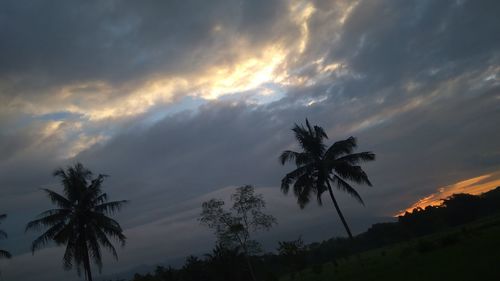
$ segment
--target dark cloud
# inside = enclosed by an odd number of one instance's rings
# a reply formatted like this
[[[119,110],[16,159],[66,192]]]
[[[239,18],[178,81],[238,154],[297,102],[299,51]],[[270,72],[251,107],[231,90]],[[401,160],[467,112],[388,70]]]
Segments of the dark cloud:
[[[39,93],[51,87],[87,81],[106,81],[113,84],[140,80],[150,75],[191,73],[218,62],[231,60],[231,46],[239,39],[249,40],[249,44],[255,48],[271,39],[284,28],[278,28],[277,22],[281,19],[280,14],[286,20],[287,12],[284,2],[278,1],[139,1],[120,1],[98,2],[78,1],[70,3],[66,1],[55,1],[50,3],[7,1],[2,3],[0,35],[2,42],[0,46],[0,81],[14,93],[19,94],[20,90]],[[212,30],[218,25],[223,28],[220,36]]]
[[[238,61],[242,54],[231,44],[237,39],[247,39],[250,53],[275,40],[298,39],[301,31],[290,17],[287,1],[171,1],[165,2],[135,1],[34,3],[4,2],[0,15],[0,56],[0,101],[11,101],[11,111],[0,113],[0,168],[1,204],[12,216],[2,226],[10,231],[12,250],[22,260],[4,273],[13,280],[24,280],[19,268],[22,262],[36,263],[42,258],[23,255],[32,236],[21,236],[24,223],[49,204],[36,189],[42,186],[58,187],[50,174],[54,168],[81,161],[94,171],[112,175],[105,183],[112,199],[130,199],[131,203],[117,218],[123,223],[130,241],[119,264],[111,263],[107,272],[121,271],[140,264],[180,257],[208,247],[209,234],[196,221],[200,202],[214,196],[225,197],[238,185],[254,184],[265,194],[270,210],[282,222],[276,231],[261,238],[269,244],[277,239],[292,239],[302,232],[312,239],[321,239],[340,232],[326,199],[323,209],[312,205],[300,212],[292,196],[284,197],[279,190],[280,177],[292,167],[279,165],[277,158],[282,150],[296,147],[291,130],[292,125],[307,118],[327,129],[331,142],[353,135],[358,137],[361,150],[372,150],[378,155],[377,161],[365,167],[375,187],[359,189],[367,204],[364,208],[342,193],[338,199],[357,232],[376,219],[389,216],[440,187],[465,179],[499,170],[499,131],[495,130],[500,119],[499,77],[500,23],[496,14],[498,1],[361,1],[343,22],[339,22],[350,3],[315,0],[316,10],[308,21],[308,42],[304,53],[287,58],[286,70],[290,75],[304,78],[306,83],[270,85],[284,97],[262,105],[253,103],[254,89],[209,102],[188,99],[188,110],[179,111],[157,105],[147,112],[121,120],[94,121],[62,110],[39,117],[16,115],[14,94],[30,95],[35,104],[45,98],[33,94],[36,88],[46,89],[76,81],[107,81],[119,88],[133,80],[161,74],[192,74],[209,65]],[[92,146],[74,157],[61,161],[60,152],[76,139],[105,133],[110,139]],[[45,134],[49,122],[57,122],[57,133]],[[83,135],[70,133],[81,123],[87,124]],[[77,95],[85,96],[100,90],[83,88]],[[332,62],[341,65],[333,70],[324,70]],[[177,238],[166,244],[164,239],[173,235]],[[213,33],[218,24],[223,29]]]

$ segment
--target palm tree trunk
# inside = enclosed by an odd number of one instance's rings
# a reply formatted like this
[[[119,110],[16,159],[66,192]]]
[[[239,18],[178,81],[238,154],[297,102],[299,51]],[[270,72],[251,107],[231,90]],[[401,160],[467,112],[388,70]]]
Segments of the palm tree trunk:
[[[326,180],[330,196],[332,200],[338,214],[345,228],[350,239],[353,240],[353,237],[349,227],[344,217],[336,200],[333,193],[332,188],[330,184],[329,180]]]
[[[90,281],[94,280],[92,279],[91,268],[90,261],[88,253],[88,249],[89,248],[85,247],[84,268],[86,277],[86,281]]]

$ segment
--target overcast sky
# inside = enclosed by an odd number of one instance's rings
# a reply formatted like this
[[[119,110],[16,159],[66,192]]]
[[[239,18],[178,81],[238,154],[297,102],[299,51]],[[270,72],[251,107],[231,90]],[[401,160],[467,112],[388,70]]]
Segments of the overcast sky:
[[[106,259],[103,274],[114,274],[142,265],[151,265],[209,251],[214,243],[211,234],[196,221],[202,201],[214,197],[225,198],[238,186],[252,183],[268,202],[268,211],[277,217],[280,225],[260,238],[271,251],[277,240],[295,239],[302,234],[309,242],[345,233],[327,197],[322,208],[313,203],[301,211],[292,195],[284,196],[279,189],[281,177],[294,166],[281,166],[277,161],[281,150],[297,148],[290,128],[306,119],[325,128],[331,141],[357,136],[360,151],[375,151],[378,160],[365,166],[374,186],[358,188],[366,203],[365,208],[347,196],[339,194],[340,205],[356,233],[363,231],[372,223],[386,220],[425,197],[434,199],[459,187],[461,191],[500,184],[500,2],[495,0],[417,1],[273,1],[269,0],[205,1],[31,1],[3,0],[0,5],[0,212],[9,214],[0,227],[9,233],[9,239],[1,241],[0,247],[12,251],[14,259],[0,263],[4,280],[78,280],[74,271],[63,272],[61,248],[51,247],[31,255],[28,246],[37,233],[24,234],[25,223],[52,206],[39,190],[43,186],[60,190],[57,180],[50,175],[54,170],[80,161],[94,172],[110,175],[104,185],[112,200],[128,199],[132,202],[117,216],[128,238],[127,246],[119,251],[120,261]]]

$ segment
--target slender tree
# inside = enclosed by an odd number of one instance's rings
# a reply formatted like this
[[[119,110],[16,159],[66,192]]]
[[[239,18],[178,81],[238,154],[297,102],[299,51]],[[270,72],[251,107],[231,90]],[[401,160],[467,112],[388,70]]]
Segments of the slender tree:
[[[234,204],[229,211],[223,209],[224,201],[216,199],[212,199],[202,204],[202,212],[199,220],[203,224],[214,230],[218,240],[219,245],[233,249],[238,249],[242,251],[246,261],[252,280],[257,280],[249,258],[250,255],[260,252],[260,244],[256,241],[251,239],[251,233],[261,230],[269,230],[273,225],[277,223],[275,218],[271,215],[266,214],[262,211],[265,207],[265,202],[261,194],[255,194],[253,186],[247,185],[238,188],[231,198]]]
[[[301,152],[287,150],[282,153],[280,157],[280,161],[283,166],[288,162],[295,162],[296,169],[285,175],[280,186],[285,195],[289,190],[293,183],[293,191],[301,208],[308,204],[312,195],[316,195],[317,202],[321,205],[322,203],[321,197],[324,192],[328,191],[338,214],[344,226],[349,237],[352,239],[352,234],[348,225],[341,211],[332,189],[332,183],[340,190],[346,192],[364,205],[362,198],[349,182],[371,185],[367,175],[358,164],[367,161],[371,161],[375,159],[375,154],[371,152],[352,153],[357,146],[355,137],[350,137],[346,140],[338,141],[329,147],[326,146],[324,142],[328,137],[323,128],[319,126],[311,126],[306,118],[306,126],[295,124],[292,130],[302,150]]]
[[[91,260],[97,265],[100,271],[102,267],[101,246],[110,251],[117,260],[117,251],[109,239],[113,238],[124,246],[126,239],[118,222],[108,216],[120,210],[127,200],[108,202],[108,195],[102,191],[102,184],[106,176],[100,174],[94,178],[91,172],[79,163],[65,170],[59,169],[54,172],[54,176],[59,178],[63,186],[63,193],[60,194],[48,189],[42,189],[57,208],[48,210],[40,214],[38,218],[28,223],[25,231],[32,230],[38,231],[44,228],[48,228],[43,234],[33,241],[31,249],[33,253],[53,241],[58,245],[67,245],[63,258],[63,266],[67,271],[75,265],[79,276],[83,267],[86,281],[92,281]]]
[[[12,257],[10,253],[11,252],[9,252],[5,250],[0,249],[0,258],[6,258],[10,259]],[[8,235],[7,234],[5,231],[1,230],[0,231],[0,239],[6,239]],[[6,214],[0,214],[0,221],[3,221],[7,216]]]

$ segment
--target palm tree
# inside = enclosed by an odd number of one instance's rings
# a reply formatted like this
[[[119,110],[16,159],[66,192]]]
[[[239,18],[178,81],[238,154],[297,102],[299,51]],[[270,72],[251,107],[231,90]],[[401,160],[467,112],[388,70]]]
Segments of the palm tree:
[[[10,259],[12,257],[10,253],[11,252],[9,252],[5,250],[1,250],[0,248],[0,258],[6,258]],[[6,239],[7,237],[7,233],[5,231],[1,230],[0,231],[0,239]],[[6,214],[0,214],[0,221],[4,220],[7,216]]]
[[[359,184],[366,184],[372,186],[367,175],[358,163],[375,159],[375,154],[371,152],[352,153],[357,146],[355,137],[349,137],[348,139],[336,142],[328,148],[323,141],[329,138],[322,127],[316,126],[312,127],[306,118],[306,126],[295,124],[292,130],[303,151],[299,152],[287,150],[282,153],[280,157],[280,161],[283,166],[287,162],[295,162],[297,168],[286,175],[282,180],[281,188],[284,193],[288,193],[291,184],[293,183],[293,190],[300,207],[304,208],[307,203],[309,203],[311,195],[315,194],[318,202],[321,206],[322,202],[321,197],[324,191],[328,191],[338,214],[345,228],[350,239],[352,239],[352,234],[335,198],[332,188],[331,183],[335,184],[338,189],[347,193],[352,196],[364,205],[363,200],[357,192],[348,182],[349,181]]]
[[[40,214],[38,218],[28,223],[26,230],[39,230],[43,228],[48,228],[43,234],[33,241],[31,249],[33,254],[37,250],[45,246],[52,241],[59,245],[67,245],[63,258],[63,266],[67,271],[75,265],[79,276],[82,264],[85,274],[85,280],[92,281],[91,266],[91,259],[99,268],[99,272],[102,268],[101,246],[110,251],[117,260],[117,253],[109,238],[113,238],[124,246],[126,239],[118,222],[108,216],[118,211],[128,201],[118,201],[108,202],[108,195],[102,192],[101,187],[106,175],[99,175],[94,178],[91,172],[78,162],[72,167],[68,167],[66,171],[62,169],[55,170],[54,175],[60,179],[63,186],[63,195],[48,189],[42,189],[57,208],[48,210]]]

